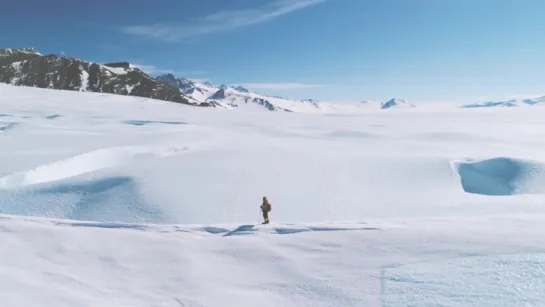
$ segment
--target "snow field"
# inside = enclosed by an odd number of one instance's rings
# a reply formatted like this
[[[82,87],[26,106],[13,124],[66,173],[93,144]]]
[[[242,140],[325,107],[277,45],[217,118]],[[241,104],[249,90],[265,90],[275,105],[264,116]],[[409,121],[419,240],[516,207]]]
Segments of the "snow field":
[[[537,306],[545,304],[543,267],[545,211],[543,205],[545,130],[540,109],[468,109],[412,108],[390,112],[304,114],[244,109],[203,109],[140,98],[91,93],[66,92],[0,85],[0,176],[0,289],[0,306],[42,305],[43,301],[53,306],[318,306]],[[272,202],[271,226],[253,226],[260,221],[259,204],[265,194]]]

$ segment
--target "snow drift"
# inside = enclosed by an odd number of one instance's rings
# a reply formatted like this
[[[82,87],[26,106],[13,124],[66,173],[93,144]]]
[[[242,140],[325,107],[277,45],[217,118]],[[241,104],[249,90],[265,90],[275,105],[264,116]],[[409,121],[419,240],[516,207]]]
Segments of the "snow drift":
[[[501,157],[497,158],[476,161],[459,161],[452,163],[460,176],[463,189],[469,193],[498,196],[503,196],[519,194],[540,194],[545,193],[545,164],[539,162],[510,158]]]

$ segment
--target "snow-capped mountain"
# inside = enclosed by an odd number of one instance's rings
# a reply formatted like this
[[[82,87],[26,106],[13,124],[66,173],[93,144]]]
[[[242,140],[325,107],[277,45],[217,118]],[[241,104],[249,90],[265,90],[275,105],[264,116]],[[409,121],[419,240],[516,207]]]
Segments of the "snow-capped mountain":
[[[126,62],[99,64],[69,57],[54,55],[42,55],[33,48],[24,49],[0,49],[0,82],[14,85],[77,91],[101,92],[122,95],[127,95],[144,97],[194,105],[209,106],[184,95],[178,90],[160,83],[136,67]]]
[[[341,112],[345,113],[396,108],[415,107],[412,103],[405,100],[395,99],[382,103],[366,101],[356,105],[344,105],[324,102],[312,99],[291,99],[282,97],[265,95],[255,92],[240,85],[229,85],[223,84],[218,86],[205,82],[176,77],[171,73],[154,78],[146,74],[136,66],[126,62],[100,64],[69,57],[56,55],[43,55],[33,48],[22,49],[0,49],[0,82],[14,85],[77,91],[103,92],[112,94],[138,96],[200,106],[209,106],[229,109],[252,108],[258,110],[315,113]]]
[[[39,56],[43,55],[36,50],[37,49],[31,48],[26,48],[16,49],[6,48],[4,49],[0,49],[0,58],[4,57],[8,57],[24,55],[28,56],[29,55]]]
[[[387,101],[382,103],[381,105],[381,109],[401,108],[412,108],[416,107],[415,105],[410,102],[406,100],[393,98],[393,99]]]
[[[515,99],[504,101],[499,101],[495,102],[493,101],[480,103],[468,104],[461,106],[463,108],[478,108],[501,107],[518,107],[531,106],[544,103],[545,101],[545,96],[537,98],[519,99]]]
[[[202,82],[192,81],[185,78],[176,78],[170,74],[156,77],[159,82],[176,88],[186,95],[198,101],[209,103],[211,105],[228,109],[239,108],[254,108],[275,111],[300,112],[319,112],[323,110],[330,109],[332,106],[326,103],[311,99],[297,100],[273,96],[264,95],[253,92],[239,85],[229,85],[223,84],[219,86],[215,86],[207,82]]]
[[[189,80],[185,78],[177,78],[171,74],[167,74],[155,78],[160,82],[167,85],[178,88],[184,94],[198,101],[206,102],[213,106],[230,109],[237,108],[255,108],[273,111],[302,112],[313,113],[326,112],[340,112],[344,113],[357,112],[368,110],[381,110],[393,108],[413,108],[416,106],[407,100],[399,99],[393,99],[384,102],[370,101],[363,101],[355,105],[337,104],[324,102],[313,99],[296,100],[277,96],[272,96],[256,93],[239,85],[229,85],[223,84],[215,86],[207,82],[206,83]]]

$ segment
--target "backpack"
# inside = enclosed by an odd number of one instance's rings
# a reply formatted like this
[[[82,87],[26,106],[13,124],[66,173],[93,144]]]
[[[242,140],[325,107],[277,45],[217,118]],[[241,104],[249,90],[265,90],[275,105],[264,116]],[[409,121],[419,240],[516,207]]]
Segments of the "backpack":
[[[267,202],[267,203],[264,204],[264,211],[269,212],[273,209],[272,208],[271,204]]]

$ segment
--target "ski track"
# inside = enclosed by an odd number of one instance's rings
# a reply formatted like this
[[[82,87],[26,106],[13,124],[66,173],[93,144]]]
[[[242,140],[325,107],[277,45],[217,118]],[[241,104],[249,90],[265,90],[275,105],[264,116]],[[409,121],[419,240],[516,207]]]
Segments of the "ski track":
[[[143,126],[151,124],[156,124],[175,125],[183,125],[188,124],[183,122],[177,121],[160,121],[140,120],[125,120],[127,121],[122,121],[123,124],[126,124],[136,126]]]

